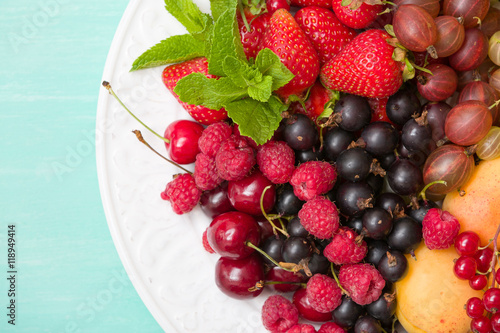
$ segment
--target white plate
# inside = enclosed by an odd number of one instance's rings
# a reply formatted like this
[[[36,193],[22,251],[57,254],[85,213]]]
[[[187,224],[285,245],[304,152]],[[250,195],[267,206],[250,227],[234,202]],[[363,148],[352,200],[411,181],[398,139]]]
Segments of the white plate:
[[[202,234],[210,222],[199,208],[187,215],[179,216],[173,213],[170,204],[160,199],[160,193],[172,176],[180,171],[158,157],[139,142],[131,131],[139,128],[147,141],[160,152],[165,152],[163,143],[140,125],[101,87],[97,113],[96,136],[97,169],[102,200],[107,220],[117,251],[134,286],[147,307],[162,328],[167,332],[258,332],[265,331],[261,324],[260,309],[265,299],[264,295],[254,300],[242,301],[231,299],[220,292],[214,283],[214,268],[218,257],[207,253],[202,246]],[[113,41],[104,70],[103,79],[109,81],[116,92],[130,109],[147,124],[161,134],[169,123],[176,119],[189,117],[164,86],[161,80],[162,67],[130,73],[129,69],[136,58],[151,46],[168,36],[185,33],[184,28],[165,10],[163,0],[132,0],[129,5],[120,23]],[[203,12],[209,12],[209,0],[196,1]]]

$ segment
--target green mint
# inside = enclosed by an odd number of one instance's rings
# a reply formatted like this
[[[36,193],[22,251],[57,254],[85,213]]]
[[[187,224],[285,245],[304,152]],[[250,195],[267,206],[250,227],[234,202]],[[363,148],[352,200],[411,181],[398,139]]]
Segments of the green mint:
[[[178,35],[167,38],[149,49],[135,60],[132,66],[131,71],[147,68],[156,67],[178,62],[186,61],[194,58],[203,56],[205,52],[205,46],[204,42],[194,39],[192,35],[188,34],[183,35]]]
[[[194,4],[192,0],[165,0],[165,7],[169,13],[173,16],[186,28],[189,33],[194,34],[198,34],[206,31],[212,20],[210,15],[203,13],[196,4]]]
[[[294,75],[281,61],[279,57],[273,52],[269,49],[265,48],[260,51],[257,56],[255,61],[255,65],[263,75],[268,75],[273,78],[273,82],[272,91],[279,89],[293,79]]]

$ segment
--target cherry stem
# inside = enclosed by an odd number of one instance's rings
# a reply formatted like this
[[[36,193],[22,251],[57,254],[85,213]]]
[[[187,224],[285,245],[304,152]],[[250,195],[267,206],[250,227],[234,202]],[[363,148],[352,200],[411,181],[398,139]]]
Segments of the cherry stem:
[[[275,265],[279,267],[284,270],[291,272],[295,272],[294,270],[289,268],[285,267],[279,263],[270,256],[264,251],[252,243],[248,241],[244,243],[246,244],[245,245],[253,249],[258,252],[269,260]]]
[[[332,262],[330,266],[331,267],[331,271],[332,275],[340,289],[341,289],[342,294],[349,296],[349,292],[342,287],[344,286],[341,285],[339,280],[334,270],[334,267]]]
[[[283,223],[280,218],[279,220],[282,227],[282,228],[277,227],[273,222],[273,220],[265,211],[263,201],[264,203],[264,198],[266,191],[272,187],[274,185],[270,185],[266,187],[265,187],[261,195],[260,200],[260,206],[262,214],[271,225],[273,229],[273,234],[277,235],[276,229],[288,238],[289,234],[285,231],[285,228]]]
[[[425,193],[430,186],[437,184],[442,184],[446,186],[447,184],[447,182],[442,180],[439,180],[432,182],[426,185],[419,194],[419,195],[424,201],[428,201],[427,200]]]
[[[167,143],[170,143],[170,140],[169,140],[164,137],[160,135],[144,123],[128,109],[120,99],[115,93],[112,88],[109,82],[105,81],[104,80],[102,84],[109,92],[119,103],[129,114],[147,129],[156,136],[162,140]]]
[[[300,282],[284,281],[265,281],[264,284],[267,285],[276,285],[285,284],[298,285],[302,287],[302,288],[306,288],[307,284],[307,283]]]
[[[146,142],[142,135],[142,134],[139,130],[135,130],[133,131],[132,131],[136,136],[139,141],[145,145],[159,156],[168,162],[181,169],[187,173],[192,174],[194,174],[192,172],[186,169],[180,165],[169,159],[165,157],[158,152]]]

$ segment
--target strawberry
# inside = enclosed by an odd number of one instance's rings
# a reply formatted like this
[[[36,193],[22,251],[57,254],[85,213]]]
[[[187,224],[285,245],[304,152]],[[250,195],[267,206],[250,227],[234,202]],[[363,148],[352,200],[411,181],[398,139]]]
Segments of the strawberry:
[[[319,56],[320,61],[320,65],[322,65],[332,58],[347,44],[356,36],[356,31],[346,26],[340,22],[333,12],[325,8],[314,6],[301,8],[296,14],[295,19],[301,28],[310,39]]]
[[[162,76],[163,82],[167,88],[187,111],[193,119],[204,125],[209,125],[224,120],[228,118],[227,113],[224,109],[218,110],[213,110],[200,105],[193,105],[182,102],[174,91],[174,89],[178,81],[184,77],[192,73],[203,73],[209,78],[216,78],[216,76],[208,74],[208,62],[206,58],[200,57],[180,63],[167,66],[163,71]]]
[[[371,122],[382,121],[390,123],[397,128],[400,127],[392,122],[388,117],[386,111],[386,107],[389,97],[384,97],[382,98],[368,98],[368,102],[372,111],[372,117]]]
[[[237,18],[241,40],[247,59],[254,58],[256,57],[261,48],[261,42],[262,38],[270,19],[271,15],[270,13],[266,13],[256,16],[250,13],[250,12],[246,7],[244,12],[246,23],[239,11],[237,14]]]
[[[323,86],[318,79],[314,84],[309,91],[308,97],[305,102],[303,106],[298,102],[292,103],[292,108],[293,112],[298,112],[306,115],[315,122],[319,115],[321,115],[325,109],[325,105],[332,100],[333,96],[333,92]]]
[[[288,0],[266,0],[266,7],[268,12],[272,14],[273,13],[277,10],[281,8],[283,8],[289,11],[290,11],[290,1]]]
[[[321,70],[320,77],[321,81],[326,87],[330,89],[373,98],[378,98],[387,97],[395,93],[401,86],[403,82],[403,64],[392,59],[392,55],[395,48],[386,41],[392,38],[388,33],[382,30],[372,29],[361,33],[352,41],[334,58],[324,65]]]
[[[314,83],[319,73],[319,59],[317,53],[308,38],[299,26],[290,12],[284,9],[278,9],[271,17],[269,24],[264,34],[262,42],[262,48],[268,48],[272,51],[277,54],[281,61],[295,76],[292,80],[276,91],[282,98],[286,98],[292,95],[299,95]]]
[[[383,11],[383,6],[380,4],[368,4],[367,2],[363,2],[363,0],[354,0],[346,5],[343,0],[332,0],[332,8],[335,14],[342,23],[349,27],[356,29],[362,29],[373,23],[377,18],[378,14]]]
[[[331,8],[331,1],[329,0],[291,0],[290,3],[293,6],[302,7],[315,6],[319,6],[325,8]]]

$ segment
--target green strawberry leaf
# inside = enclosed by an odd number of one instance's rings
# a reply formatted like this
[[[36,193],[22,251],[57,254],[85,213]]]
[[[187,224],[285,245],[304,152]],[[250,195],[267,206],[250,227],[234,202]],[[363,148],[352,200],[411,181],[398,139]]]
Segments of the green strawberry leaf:
[[[225,106],[229,116],[239,125],[239,130],[242,135],[251,137],[258,144],[263,144],[271,138],[278,127],[282,119],[281,113],[289,107],[284,104],[277,98],[272,96],[266,104],[250,98],[235,101]]]
[[[135,60],[132,66],[131,71],[165,65],[178,62],[186,61],[194,58],[203,56],[205,51],[205,46],[203,42],[195,39],[189,34],[177,35],[168,38],[155,45],[145,52]]]
[[[263,75],[270,75],[273,79],[272,92],[280,88],[285,85],[294,78],[294,74],[283,64],[278,56],[274,52],[269,49],[265,48],[260,51],[257,56],[255,61],[255,65]]]
[[[236,2],[234,8],[227,9],[217,20],[213,29],[213,37],[210,52],[208,56],[209,66],[209,73],[214,75],[225,76],[223,67],[224,61],[227,56],[231,56],[241,60],[246,61],[246,57],[242,46],[236,18]]]
[[[189,104],[198,105],[203,105],[211,109],[218,110],[231,102],[248,96],[247,88],[240,88],[236,87],[230,78],[224,77],[217,79],[209,79],[202,73],[193,73],[178,81],[174,91],[179,97],[181,101]]]
[[[165,0],[165,7],[169,13],[173,16],[186,28],[189,33],[194,34],[198,34],[206,30],[211,23],[213,19],[209,15],[202,12],[196,4],[194,4],[192,0]]]

